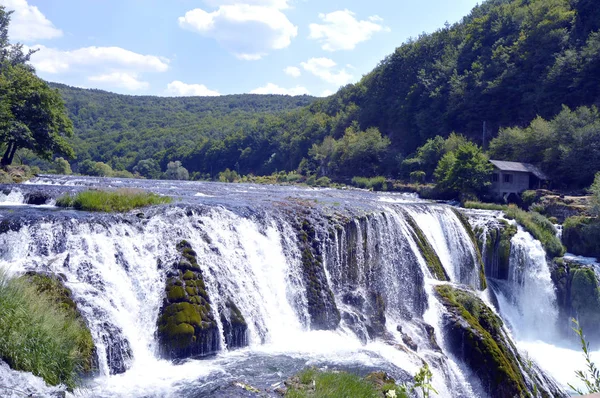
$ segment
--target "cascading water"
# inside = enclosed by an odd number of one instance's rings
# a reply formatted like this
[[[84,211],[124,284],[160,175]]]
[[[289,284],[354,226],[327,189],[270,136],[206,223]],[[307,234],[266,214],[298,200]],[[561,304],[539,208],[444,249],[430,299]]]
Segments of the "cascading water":
[[[505,319],[510,325],[517,339],[523,340],[534,339],[540,339],[551,340],[557,337],[557,329],[558,313],[555,290],[546,258],[546,254],[540,242],[534,239],[530,234],[519,227],[517,234],[511,240],[511,245],[508,281],[496,281],[494,285],[499,304],[499,308]]]
[[[244,396],[230,383],[240,379],[264,389],[277,385],[306,365],[333,366],[365,372],[384,369],[400,380],[409,380],[425,360],[432,365],[435,386],[442,396],[469,397],[486,395],[465,365],[448,353],[441,320],[447,311],[432,291],[437,284],[416,240],[411,220],[419,225],[453,283],[479,288],[480,280],[476,249],[456,213],[445,205],[427,204],[409,196],[381,196],[365,192],[193,183],[102,180],[102,185],[138,187],[180,197],[179,205],[132,212],[125,215],[100,215],[32,206],[10,207],[10,211],[0,210],[0,266],[15,274],[30,271],[54,273],[63,277],[92,333],[97,350],[99,374],[79,392],[92,391],[92,396]],[[174,363],[161,358],[157,338],[157,322],[163,301],[167,276],[178,259],[177,244],[185,239],[196,254],[221,338],[219,354],[211,358]],[[247,348],[233,350],[227,346],[220,312],[232,301],[247,322]],[[44,176],[37,182],[48,187],[49,201],[67,192],[99,184],[95,179]],[[33,184],[19,187],[21,198],[44,188]],[[0,381],[15,374],[0,363]],[[536,282],[517,272],[515,278],[530,287]],[[10,201],[12,190],[0,199],[0,206],[8,206]],[[40,395],[53,391],[28,383]]]

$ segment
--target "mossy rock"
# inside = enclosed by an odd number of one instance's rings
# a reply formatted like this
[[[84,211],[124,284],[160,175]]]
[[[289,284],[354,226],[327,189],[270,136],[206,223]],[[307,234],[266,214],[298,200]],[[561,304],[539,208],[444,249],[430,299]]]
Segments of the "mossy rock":
[[[441,281],[449,281],[450,279],[443,266],[439,257],[421,229],[410,215],[406,214],[406,220],[410,226],[413,237],[415,240],[423,257],[424,258],[431,273],[435,278]]]
[[[181,257],[175,262],[173,273],[167,280],[165,290],[165,298],[158,319],[158,338],[163,356],[170,358],[185,358],[197,356],[201,357],[213,354],[219,350],[220,340],[218,327],[213,315],[210,299],[206,291],[203,276],[197,261],[197,254],[186,240],[176,245]]]
[[[435,286],[436,293],[448,311],[443,317],[444,329],[449,349],[452,353],[463,361],[479,379],[483,387],[491,397],[510,397],[527,396],[533,386],[528,385],[521,370],[526,368],[524,361],[518,355],[516,349],[502,330],[503,323],[483,301],[470,292],[462,290],[447,285]],[[542,396],[563,396],[557,387],[555,391],[539,391]],[[538,388],[546,383],[536,379],[538,374],[532,371],[528,378],[533,378]]]
[[[79,323],[83,332],[80,335],[78,340],[79,352],[83,355],[84,361],[82,371],[85,375],[93,372],[97,369],[98,365],[96,348],[91,333],[72,296],[72,292],[57,275],[32,272],[28,272],[23,277],[29,283],[34,286],[39,293],[44,295],[57,304],[60,310],[61,310],[70,317],[76,319]]]

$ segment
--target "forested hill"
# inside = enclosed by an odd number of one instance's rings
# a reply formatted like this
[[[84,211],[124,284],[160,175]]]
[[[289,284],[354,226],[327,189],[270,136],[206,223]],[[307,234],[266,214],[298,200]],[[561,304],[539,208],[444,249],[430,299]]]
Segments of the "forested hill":
[[[481,142],[484,121],[491,138],[502,127],[527,124],[538,115],[549,119],[559,112],[563,104],[573,108],[582,105],[600,105],[600,7],[597,0],[489,0],[475,8],[461,22],[403,44],[357,84],[345,87],[329,100],[318,105],[329,114],[345,113],[348,119],[358,120],[363,128],[375,126],[392,139],[393,146],[405,153],[411,152],[428,138],[438,135],[446,136],[453,130]]]
[[[95,90],[84,90],[55,85],[62,92],[75,125],[74,147],[77,155],[74,166],[87,159],[108,163],[116,170],[133,170],[140,161],[152,160],[164,171],[168,162],[178,160],[192,173],[214,176],[227,168],[243,173],[268,174],[275,171],[300,169],[304,172],[337,177],[380,175],[397,176],[404,160],[429,138],[439,135],[446,138],[454,131],[481,143],[483,126],[485,121],[488,143],[503,127],[526,126],[538,115],[551,120],[564,106],[600,105],[600,8],[595,0],[488,0],[476,8],[460,22],[406,42],[358,83],[344,87],[332,97],[320,100],[308,97],[260,96],[246,95],[204,98],[166,98],[122,96]]]

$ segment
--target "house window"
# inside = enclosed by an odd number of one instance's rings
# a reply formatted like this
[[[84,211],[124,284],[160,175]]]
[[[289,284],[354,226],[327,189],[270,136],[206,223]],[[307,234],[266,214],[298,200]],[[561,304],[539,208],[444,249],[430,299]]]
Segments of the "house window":
[[[503,178],[504,183],[512,183],[513,181],[513,175],[509,174],[505,174],[504,173]]]
[[[497,182],[499,181],[499,175],[496,173],[495,172],[492,176],[492,182],[496,183]]]

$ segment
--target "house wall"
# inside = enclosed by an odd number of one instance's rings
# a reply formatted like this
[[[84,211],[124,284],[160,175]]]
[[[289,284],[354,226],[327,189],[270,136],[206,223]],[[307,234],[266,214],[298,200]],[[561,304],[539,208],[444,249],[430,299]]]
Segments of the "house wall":
[[[495,169],[493,173],[498,175],[498,181],[492,180],[491,191],[496,197],[502,197],[506,194],[514,193],[519,194],[526,190],[528,190],[530,185],[530,174],[525,172],[508,172]],[[509,176],[510,182],[505,182],[505,176]]]

